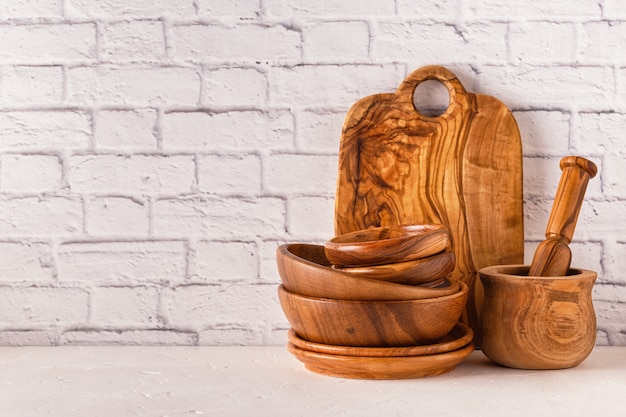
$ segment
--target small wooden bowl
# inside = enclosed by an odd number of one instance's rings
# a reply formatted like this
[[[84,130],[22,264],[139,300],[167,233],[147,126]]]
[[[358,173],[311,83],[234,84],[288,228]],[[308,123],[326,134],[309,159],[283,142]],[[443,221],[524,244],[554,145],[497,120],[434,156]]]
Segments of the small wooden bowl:
[[[276,258],[279,274],[283,285],[288,291],[306,296],[313,297],[352,300],[412,300],[445,296],[457,293],[460,289],[459,281],[453,280],[448,280],[450,285],[434,288],[404,285],[361,277],[348,273],[333,269],[324,252],[324,247],[320,245],[304,244],[283,244],[277,248]]]
[[[389,264],[357,267],[344,267],[332,266],[338,270],[373,279],[409,285],[424,285],[429,283],[438,282],[443,278],[448,276],[455,268],[455,254],[449,250],[432,256],[415,260]]]
[[[377,227],[353,232],[337,236],[325,243],[325,252],[328,259],[333,265],[344,267],[351,267],[388,264],[408,261],[430,256],[441,252],[450,247],[450,238],[447,228],[443,225],[405,225],[403,226]]]
[[[469,289],[465,283],[459,282],[461,290],[454,294],[442,297],[427,299],[395,301],[355,301],[307,297],[287,291],[281,284],[278,288],[279,300],[285,316],[298,335],[308,341],[331,345],[366,347],[391,347],[423,345],[438,342],[450,332],[458,322],[467,302]]]
[[[385,357],[399,357],[429,355],[457,350],[469,344],[473,339],[473,332],[469,326],[459,322],[450,333],[443,338],[439,343],[405,347],[364,347],[342,346],[322,344],[308,341],[299,337],[293,328],[289,329],[288,334],[288,338],[289,342],[302,349],[309,351],[335,355],[354,356]]]

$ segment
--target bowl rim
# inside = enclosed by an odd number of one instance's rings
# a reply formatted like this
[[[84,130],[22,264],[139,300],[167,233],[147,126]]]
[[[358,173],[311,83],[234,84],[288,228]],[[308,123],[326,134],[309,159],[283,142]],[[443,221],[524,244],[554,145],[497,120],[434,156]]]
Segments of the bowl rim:
[[[432,276],[427,279],[421,278],[406,278],[411,276],[411,271],[424,266],[426,264],[430,264],[440,262],[445,257],[446,263],[442,269],[447,272],[442,276],[438,276],[434,280],[445,277],[447,278],[454,269],[456,262],[456,257],[454,252],[450,248],[443,251],[426,257],[394,263],[379,265],[373,265],[350,267],[331,265],[331,268],[340,271],[369,278],[378,274],[386,274],[386,278],[371,278],[384,281],[393,282],[392,279],[398,279],[402,278],[412,283],[406,285],[421,285],[433,281]],[[386,273],[385,269],[389,267],[394,264],[396,269]]]
[[[584,278],[588,278],[592,276],[597,276],[597,272],[591,270],[573,267],[569,268],[567,275],[561,276],[531,276],[527,275],[531,265],[521,264],[505,264],[503,265],[494,265],[482,268],[478,271],[480,276],[486,276],[493,279],[516,279],[529,281],[533,280],[538,281],[573,280],[579,280]],[[526,271],[526,274],[522,273],[513,274],[505,273],[509,270],[514,271]]]
[[[448,232],[448,228],[443,224],[434,223],[432,224],[406,224],[387,226],[381,226],[363,229],[350,232],[335,236],[325,242],[336,247],[349,246],[366,246],[383,241],[386,242],[394,242],[414,239],[427,233],[433,232],[441,230]],[[367,232],[372,232],[378,230],[398,230],[403,232],[401,236],[391,238],[356,241],[343,241],[344,239]]]
[[[342,304],[357,305],[366,304],[370,305],[375,304],[387,305],[394,304],[430,304],[444,302],[469,294],[469,288],[467,284],[459,280],[453,280],[459,283],[460,288],[457,292],[443,296],[418,299],[402,300],[351,300],[315,297],[311,297],[292,292],[287,290],[282,283],[278,285],[278,290],[279,294],[282,293],[291,298],[301,299],[307,302],[334,304]]]

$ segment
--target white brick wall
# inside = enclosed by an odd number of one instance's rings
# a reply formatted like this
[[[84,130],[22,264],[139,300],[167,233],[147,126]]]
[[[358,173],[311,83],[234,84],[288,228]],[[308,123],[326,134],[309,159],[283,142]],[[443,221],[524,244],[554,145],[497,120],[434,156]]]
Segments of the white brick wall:
[[[393,91],[408,73],[425,64],[443,64],[455,72],[469,91],[496,96],[512,109],[520,127],[524,149],[525,225],[527,262],[543,234],[560,172],[557,163],[563,155],[578,154],[596,161],[601,173],[590,183],[572,247],[575,265],[596,270],[600,276],[594,290],[600,344],[626,345],[626,221],[626,146],[623,139],[626,122],[626,7],[621,0],[512,2],[501,0],[408,1],[207,0],[11,0],[0,3],[0,345],[56,344],[283,344],[288,326],[276,299],[277,271],[273,252],[281,242],[321,242],[331,236],[338,148],[343,120],[350,105],[368,94]]]

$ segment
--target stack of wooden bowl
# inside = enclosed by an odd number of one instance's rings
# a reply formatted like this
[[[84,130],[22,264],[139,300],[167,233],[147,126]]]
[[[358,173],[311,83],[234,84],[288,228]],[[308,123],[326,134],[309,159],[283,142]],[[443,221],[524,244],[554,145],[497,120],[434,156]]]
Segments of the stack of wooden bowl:
[[[410,225],[372,228],[335,237],[324,245],[298,244],[282,244],[277,251],[277,264],[282,283],[277,290],[281,306],[290,324],[288,350],[311,371],[338,377],[378,379],[411,378],[438,375],[452,370],[474,350],[472,330],[459,321],[468,299],[467,284],[449,278],[455,264],[448,231],[442,225]]]

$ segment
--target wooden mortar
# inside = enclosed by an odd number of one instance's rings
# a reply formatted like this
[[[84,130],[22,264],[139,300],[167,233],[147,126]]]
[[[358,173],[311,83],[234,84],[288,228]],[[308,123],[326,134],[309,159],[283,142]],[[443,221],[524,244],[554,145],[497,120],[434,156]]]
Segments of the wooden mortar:
[[[481,346],[483,353],[494,362],[508,367],[524,369],[557,369],[574,367],[583,361],[593,349],[596,338],[596,319],[591,296],[592,288],[597,276],[595,272],[582,269],[570,269],[564,276],[542,277],[534,277],[528,276],[529,267],[520,265],[505,265],[482,268],[479,273],[484,289],[484,300],[482,314],[481,330],[483,336]]]

